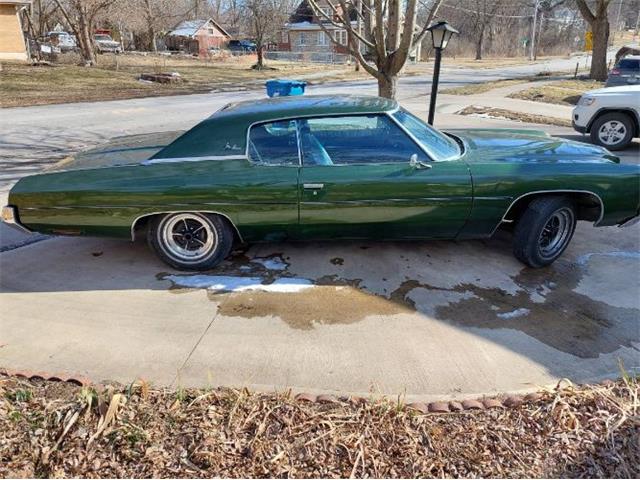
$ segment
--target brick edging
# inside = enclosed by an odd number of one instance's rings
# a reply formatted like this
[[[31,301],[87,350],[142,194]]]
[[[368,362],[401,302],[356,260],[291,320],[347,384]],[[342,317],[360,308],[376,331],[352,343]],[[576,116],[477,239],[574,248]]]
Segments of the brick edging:
[[[414,402],[406,404],[407,408],[421,414],[438,414],[465,411],[518,408],[524,404],[536,403],[544,397],[542,391],[525,394],[509,394],[501,396],[483,397],[475,399],[435,401],[429,402]],[[93,384],[89,378],[83,375],[71,374],[53,374],[41,371],[19,370],[0,368],[0,376],[20,378],[31,380],[41,380],[55,382],[64,382],[73,384],[77,386],[88,386]],[[300,392],[293,397],[295,401],[299,402],[323,404],[331,404],[348,403],[358,405],[364,405],[373,401],[361,396],[337,396],[330,394],[315,394]],[[616,382],[606,379],[596,384],[603,386],[610,386]],[[556,389],[560,388],[562,381],[557,384]]]

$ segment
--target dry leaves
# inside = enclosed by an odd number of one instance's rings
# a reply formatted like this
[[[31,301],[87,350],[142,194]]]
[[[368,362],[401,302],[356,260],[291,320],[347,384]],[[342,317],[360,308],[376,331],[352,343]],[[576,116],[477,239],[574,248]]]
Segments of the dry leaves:
[[[294,401],[289,394],[263,394],[231,389],[166,391],[152,388],[148,382],[139,381],[125,387],[113,385],[97,390],[59,383],[0,378],[0,477],[34,476],[77,477],[417,477],[619,477],[638,478],[640,474],[640,405],[638,380],[629,378],[607,385],[576,387],[569,384],[544,393],[541,400],[518,408],[421,415],[395,402],[378,400],[366,403],[344,402],[323,404]]]

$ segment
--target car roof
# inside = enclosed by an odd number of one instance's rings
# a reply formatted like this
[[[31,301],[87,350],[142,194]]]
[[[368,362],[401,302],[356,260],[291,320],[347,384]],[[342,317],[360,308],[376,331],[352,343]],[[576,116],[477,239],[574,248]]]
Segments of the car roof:
[[[211,118],[250,117],[252,123],[259,121],[268,121],[277,119],[320,115],[324,116],[357,113],[382,113],[398,109],[397,101],[381,97],[354,95],[309,95],[307,96],[288,96],[238,102],[229,104],[213,114]]]
[[[629,56],[622,57],[620,60],[620,61],[625,60],[640,60],[640,55],[627,55]]]
[[[396,110],[399,106],[395,100],[372,96],[344,95],[311,95],[309,96],[292,96],[243,101],[229,104],[216,112],[156,154],[153,158],[177,158],[207,156],[222,156],[245,155],[247,131],[252,124],[288,119],[306,117],[359,114],[380,114]]]

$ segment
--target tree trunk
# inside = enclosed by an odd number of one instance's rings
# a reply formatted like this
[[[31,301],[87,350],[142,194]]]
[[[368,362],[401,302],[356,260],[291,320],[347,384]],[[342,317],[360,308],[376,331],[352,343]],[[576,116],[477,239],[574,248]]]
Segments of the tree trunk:
[[[476,49],[475,60],[481,60],[482,58],[483,36],[484,38],[484,25],[481,29],[476,42]]]
[[[398,79],[397,75],[389,76],[382,74],[378,79],[378,94],[380,97],[384,97],[392,99],[395,99],[396,94],[397,90],[397,83]]]
[[[148,33],[150,45],[149,46],[151,51],[155,53],[158,51],[156,41],[156,35],[154,27],[150,24],[148,27]]]
[[[96,58],[92,43],[91,38],[90,28],[88,24],[85,12],[81,11],[79,18],[80,47],[83,60],[92,66],[96,64]]]
[[[255,67],[258,71],[264,67],[263,50],[263,46],[262,45],[258,45],[256,49],[257,55],[257,61]]]
[[[590,78],[595,80],[606,81],[608,73],[607,68],[607,50],[609,35],[609,24],[608,17],[605,12],[597,17],[591,24],[593,36],[593,45],[592,60],[590,72]]]

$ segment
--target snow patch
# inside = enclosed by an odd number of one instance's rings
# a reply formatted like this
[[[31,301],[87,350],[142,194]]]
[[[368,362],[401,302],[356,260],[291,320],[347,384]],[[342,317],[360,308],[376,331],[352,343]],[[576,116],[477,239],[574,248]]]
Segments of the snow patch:
[[[497,314],[498,317],[506,320],[528,315],[530,312],[530,310],[526,308],[520,308],[513,311]]]
[[[251,260],[252,263],[257,263],[263,265],[266,269],[271,270],[275,270],[282,271],[287,269],[288,265],[282,258],[278,256],[279,257],[268,257],[260,258],[258,257]]]
[[[280,278],[269,284],[263,284],[263,278],[259,277],[244,277],[228,276],[206,275],[169,275],[163,278],[171,281],[177,286],[188,288],[203,288],[216,293],[229,292],[258,291],[284,293],[293,293],[314,287],[313,283],[310,280],[301,278]]]
[[[614,251],[612,252],[599,252],[589,253],[582,255],[576,260],[579,265],[584,265],[594,256],[606,256],[627,258],[631,258],[640,259],[640,252]]]

